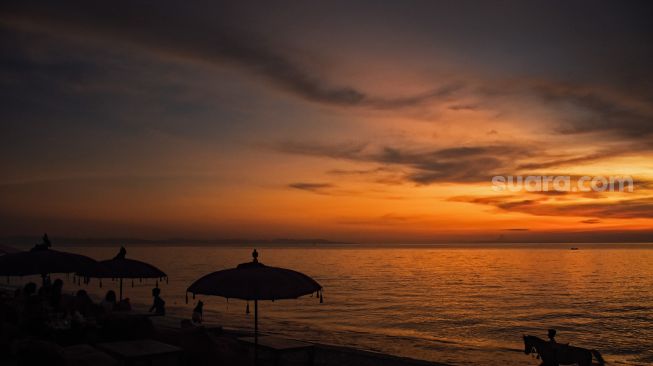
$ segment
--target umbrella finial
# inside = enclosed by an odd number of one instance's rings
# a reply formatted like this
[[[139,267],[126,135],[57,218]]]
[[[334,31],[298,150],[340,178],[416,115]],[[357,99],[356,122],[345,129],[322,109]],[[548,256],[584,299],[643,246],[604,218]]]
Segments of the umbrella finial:
[[[254,249],[252,253],[253,261],[254,263],[258,263],[258,253],[256,249]]]
[[[50,246],[51,248],[51,243],[47,234],[48,233],[44,233],[44,234],[42,238],[44,246],[49,248]]]
[[[47,233],[45,233],[42,238],[42,243],[38,244],[37,244],[29,251],[34,251],[45,250],[49,249],[51,247],[51,243],[48,237]]]
[[[127,252],[124,246],[121,246],[121,248],[119,252],[114,258],[115,259],[125,259]]]

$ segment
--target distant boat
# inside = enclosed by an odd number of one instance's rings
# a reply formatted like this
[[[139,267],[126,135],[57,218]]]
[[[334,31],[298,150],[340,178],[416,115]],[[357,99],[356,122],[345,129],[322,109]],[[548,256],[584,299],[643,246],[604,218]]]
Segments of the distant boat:
[[[579,250],[579,248],[577,247],[571,247],[570,250]]]

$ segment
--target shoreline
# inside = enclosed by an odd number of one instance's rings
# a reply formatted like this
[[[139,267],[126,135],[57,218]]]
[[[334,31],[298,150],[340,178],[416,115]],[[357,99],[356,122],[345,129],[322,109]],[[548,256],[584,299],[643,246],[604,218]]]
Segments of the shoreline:
[[[270,336],[312,344],[314,348],[313,354],[314,360],[313,366],[344,366],[348,365],[357,366],[454,366],[449,364],[401,356],[350,346],[323,343],[290,337],[273,332],[260,332],[259,337]],[[132,304],[132,310],[128,312],[117,312],[120,316],[137,317],[146,317],[150,319],[155,331],[152,339],[179,346],[174,341],[180,337],[170,337],[170,334],[178,335],[186,329],[181,326],[182,321],[189,321],[187,317],[180,316],[174,311],[163,316],[151,316],[147,311],[147,304],[136,302]],[[192,329],[205,329],[208,333],[218,330],[221,335],[236,340],[241,337],[251,337],[255,334],[251,329],[231,326],[224,327],[216,322],[208,321]],[[2,284],[0,290],[11,295],[18,286]]]
[[[368,350],[356,347],[328,344],[302,340],[283,336],[287,339],[310,343],[315,347],[315,355],[314,366],[321,366],[352,365],[361,366],[454,366],[449,364],[393,355],[385,353]],[[181,321],[188,319],[173,315],[166,315],[162,317],[151,317],[152,322],[157,330],[162,329],[172,331],[180,330]],[[208,330],[219,328],[224,335],[234,337],[253,336],[253,332],[249,329],[226,327],[222,327],[213,323],[205,324],[197,328],[203,327]],[[264,332],[259,335],[261,337],[274,334]]]

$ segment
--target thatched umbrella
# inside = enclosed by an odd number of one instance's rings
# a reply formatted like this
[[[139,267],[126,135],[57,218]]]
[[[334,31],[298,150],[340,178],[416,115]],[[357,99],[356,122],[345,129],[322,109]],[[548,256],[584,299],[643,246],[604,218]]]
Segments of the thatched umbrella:
[[[137,260],[126,258],[126,249],[121,247],[120,252],[112,259],[98,262],[97,266],[86,272],[80,272],[79,275],[84,277],[101,278],[106,278],[119,279],[119,297],[122,301],[123,289],[123,279],[131,279],[156,278],[158,288],[158,279],[167,278],[167,274],[151,264]]]
[[[17,253],[22,251],[6,245],[4,245],[0,244],[0,255],[8,254],[13,253]]]
[[[253,258],[252,262],[242,263],[235,268],[218,271],[204,276],[193,283],[187,290],[194,295],[199,294],[210,295],[254,301],[255,343],[255,353],[258,343],[258,300],[267,300],[295,299],[308,294],[317,293],[322,303],[322,286],[310,277],[302,273],[293,270],[275,267],[268,267],[258,261],[258,254],[255,249],[252,254]]]
[[[41,275],[45,284],[47,275],[54,273],[71,273],[87,271],[97,265],[96,261],[88,257],[82,255],[58,251],[50,249],[51,243],[46,233],[43,237],[43,243],[35,245],[31,250],[27,251],[7,254],[0,256],[0,276],[16,276]]]

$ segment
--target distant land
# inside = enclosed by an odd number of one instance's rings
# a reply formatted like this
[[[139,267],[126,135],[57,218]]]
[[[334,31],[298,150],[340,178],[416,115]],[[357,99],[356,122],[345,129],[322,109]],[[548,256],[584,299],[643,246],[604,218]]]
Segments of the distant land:
[[[72,238],[49,236],[54,247],[83,245],[88,246],[116,246],[126,244],[146,246],[148,245],[167,246],[173,246],[181,244],[196,246],[224,246],[228,245],[245,246],[258,245],[262,246],[269,245],[334,245],[353,244],[355,243],[335,241],[317,238],[302,238],[294,239],[288,238],[266,239],[243,239],[239,238],[227,239],[199,239],[177,238],[161,239],[157,240],[151,239],[129,238]],[[0,244],[5,245],[10,245],[27,246],[36,244],[41,242],[41,236],[16,236],[0,238]]]
[[[277,238],[271,239],[225,238],[202,239],[181,237],[160,239],[120,237],[105,238],[99,237],[60,237],[50,232],[50,238],[54,247],[65,246],[116,246],[126,244],[144,246],[175,246],[179,245],[200,246],[301,246],[373,245],[385,246],[390,245],[452,245],[475,246],[513,244],[615,244],[621,243],[640,244],[653,244],[653,230],[623,231],[586,231],[546,233],[542,232],[532,232],[527,229],[507,229],[498,235],[474,238],[462,238],[455,240],[448,238],[438,238],[418,240],[394,241],[370,241],[356,242],[332,240],[321,238]],[[27,247],[41,242],[41,235],[13,235],[0,237],[0,244],[12,246]]]

